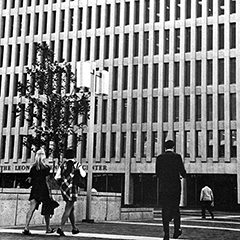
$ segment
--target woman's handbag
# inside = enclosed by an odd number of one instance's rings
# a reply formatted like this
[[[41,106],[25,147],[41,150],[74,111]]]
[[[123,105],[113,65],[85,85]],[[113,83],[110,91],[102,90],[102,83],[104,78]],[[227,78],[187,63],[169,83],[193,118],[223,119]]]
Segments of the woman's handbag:
[[[52,198],[50,200],[50,207],[49,205],[51,216],[55,215],[54,214],[54,209],[58,207],[59,207],[59,203]]]
[[[81,188],[85,188],[86,186],[84,179],[80,173],[80,169],[77,168],[75,169],[74,170],[73,184]]]

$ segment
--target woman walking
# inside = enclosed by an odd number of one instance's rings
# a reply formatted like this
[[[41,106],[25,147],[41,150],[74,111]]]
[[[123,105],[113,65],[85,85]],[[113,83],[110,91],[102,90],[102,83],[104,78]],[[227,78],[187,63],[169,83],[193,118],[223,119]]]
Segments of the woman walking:
[[[57,229],[57,233],[61,236],[65,236],[63,229],[65,224],[69,217],[72,228],[72,234],[77,234],[80,232],[76,225],[75,220],[74,208],[74,204],[77,200],[78,191],[78,187],[76,183],[74,181],[74,172],[75,170],[79,170],[82,176],[85,177],[85,171],[81,168],[81,164],[76,161],[75,158],[75,154],[73,149],[67,149],[65,155],[66,160],[61,166],[61,174],[62,180],[61,185],[60,187],[63,198],[66,204],[65,206],[65,210],[62,216],[61,223],[60,227]]]
[[[51,196],[51,192],[46,179],[50,174],[50,168],[49,166],[45,164],[46,155],[43,149],[41,149],[36,152],[35,158],[35,162],[31,168],[30,171],[29,177],[27,180],[32,186],[29,199],[30,203],[30,207],[27,213],[26,218],[26,224],[23,232],[21,232],[25,235],[31,235],[30,231],[29,230],[29,225],[32,218],[33,214],[36,209],[38,210],[39,205],[42,203],[42,207],[41,214],[45,216],[46,228],[46,233],[51,233],[55,232],[55,229],[51,228],[50,225],[50,215],[52,215],[52,209],[48,206],[50,206],[52,197]]]

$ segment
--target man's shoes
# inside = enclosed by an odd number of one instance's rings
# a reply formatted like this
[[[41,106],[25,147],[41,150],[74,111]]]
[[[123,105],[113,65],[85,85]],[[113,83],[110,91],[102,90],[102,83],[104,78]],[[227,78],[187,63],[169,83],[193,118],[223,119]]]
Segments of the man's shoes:
[[[22,233],[24,235],[31,235],[30,231],[25,229],[24,230]]]
[[[72,229],[72,234],[77,234],[81,231],[77,228],[76,229]]]
[[[48,234],[54,233],[56,230],[57,229],[52,228],[47,231],[45,232]]]
[[[60,227],[59,229],[58,227],[57,232],[60,236],[66,236]]]
[[[163,240],[169,240],[169,234],[165,234]]]
[[[173,235],[173,238],[176,239],[182,234],[182,230],[180,229],[176,231],[175,231]]]

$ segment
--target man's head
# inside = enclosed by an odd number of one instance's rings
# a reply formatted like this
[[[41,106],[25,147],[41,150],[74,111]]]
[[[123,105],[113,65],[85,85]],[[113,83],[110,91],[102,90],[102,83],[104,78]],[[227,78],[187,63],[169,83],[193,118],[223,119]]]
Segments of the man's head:
[[[65,153],[65,158],[67,159],[71,159],[75,158],[75,154],[73,149],[67,149]]]
[[[165,148],[166,150],[171,149],[172,149],[176,146],[175,145],[174,141],[170,140],[167,140],[165,143]]]

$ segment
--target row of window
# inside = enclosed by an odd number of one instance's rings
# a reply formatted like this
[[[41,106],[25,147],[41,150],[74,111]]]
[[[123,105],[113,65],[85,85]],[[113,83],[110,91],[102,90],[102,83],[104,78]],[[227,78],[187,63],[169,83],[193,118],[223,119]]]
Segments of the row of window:
[[[144,46],[143,47],[142,52],[143,56],[148,56],[150,47],[149,42],[149,32],[143,32],[143,45],[140,42],[139,36],[139,32],[136,33],[134,33],[133,40],[133,47],[131,48],[129,38],[129,34],[125,33],[123,37],[124,38],[124,42],[123,46],[120,46],[120,35],[114,35],[114,44],[113,53],[110,49],[110,35],[104,35],[104,50],[103,59],[109,59],[112,54],[114,58],[119,58],[121,49],[123,52],[123,57],[126,58],[130,55],[129,49],[133,50],[132,54],[134,58],[139,56],[140,46]],[[180,53],[180,29],[175,29],[175,40],[174,49],[170,45],[170,30],[166,29],[168,30],[164,30],[164,48],[160,50],[159,41],[159,31],[154,31],[154,50],[153,54],[156,55],[160,54],[160,52],[164,52],[164,54],[169,54],[172,48],[175,54]],[[228,48],[232,49],[236,48],[236,24],[231,22],[230,28],[229,42],[227,46],[224,41],[224,25],[222,24],[219,25],[218,49],[221,50],[225,48],[229,49]],[[191,52],[193,47],[195,46],[195,52],[202,51],[202,38],[201,27],[197,27],[196,36],[196,43],[197,44],[193,45],[191,41],[191,28],[186,28],[186,32],[185,39],[186,37],[184,53]],[[18,67],[20,60],[20,54],[24,49],[24,65],[27,65],[29,50],[28,52],[29,45],[27,42],[24,46],[20,46],[22,45],[17,43],[16,50],[15,62],[11,62],[11,55],[14,45],[8,45],[8,49],[9,54],[7,67],[8,66],[13,63]],[[77,41],[76,51],[72,51],[73,39],[67,39],[67,52],[66,61],[70,62],[72,59],[72,54],[76,54],[76,60],[80,61],[81,56],[81,52],[82,38],[78,38]],[[215,44],[213,40],[213,26],[209,25],[207,32],[207,51],[212,51]],[[93,55],[94,60],[100,60],[100,52],[102,48],[101,43],[100,36],[96,36],[95,38],[94,57]],[[92,37],[86,37],[85,59],[86,61],[90,60]],[[56,57],[59,61],[63,61],[63,54],[64,40],[60,40],[58,50]],[[8,50],[4,48],[4,46],[0,46],[0,67],[2,67],[4,52]],[[56,42],[51,40],[50,47],[54,51],[55,46]]]
[[[120,121],[122,125],[123,124],[127,123],[127,115],[130,114],[131,118],[131,123],[146,123],[149,121],[156,123],[160,120],[158,120],[159,111],[163,111],[162,120],[163,122],[167,122],[171,121],[175,122],[179,122],[180,118],[180,96],[173,96],[173,119],[169,119],[169,112],[170,98],[167,96],[163,96],[162,107],[158,104],[159,98],[154,96],[152,99],[142,98],[141,105],[139,103],[139,98],[131,98],[131,108],[128,107],[128,99],[121,99],[121,114],[119,114],[118,107],[118,99],[112,99],[111,120],[111,124],[116,124]],[[196,95],[194,99],[189,96],[184,96],[184,114],[183,118],[184,122],[189,122],[194,115],[195,117],[195,121],[201,121],[204,113],[203,114],[202,109],[207,109],[206,115],[205,117],[206,121],[213,121],[214,116],[218,121],[225,121],[228,117],[230,121],[236,121],[236,93],[231,93],[228,100],[223,94],[218,94],[217,100],[213,98],[213,94],[207,94],[206,99],[206,103],[203,104],[203,97],[200,95]],[[16,121],[20,121],[20,127],[24,127],[24,108],[23,108],[19,119],[16,119],[16,111],[17,105],[13,104],[12,108],[10,108],[10,105],[4,105],[3,112],[3,118],[2,127],[7,127],[7,124],[14,128],[16,125]],[[109,116],[107,112],[108,108],[108,99],[102,99],[102,103],[101,116],[98,116],[98,100],[96,105],[95,114],[95,124],[106,124]],[[217,102],[218,109],[213,109],[214,101]],[[148,109],[148,101],[151,100],[151,109]],[[225,103],[229,104],[229,109],[230,110],[226,111]],[[12,114],[10,120],[8,117],[8,113],[10,110]],[[151,110],[152,116],[147,113]],[[192,107],[190,107],[194,105],[194,114]],[[137,114],[140,112],[142,114]]]
[[[193,17],[192,16],[192,8],[196,5],[196,18],[202,18],[204,8],[208,17],[212,17],[215,10],[214,0],[209,0],[203,9],[203,0],[195,0],[195,2],[191,0],[185,0],[185,15],[186,19]],[[165,0],[164,5],[164,21],[169,21],[171,16],[170,12],[173,10],[172,7],[176,8],[175,9],[175,20],[180,20],[182,12],[181,8],[184,6],[184,0],[175,0],[175,6],[171,5],[169,0]],[[218,9],[218,15],[224,15],[226,11],[224,10],[227,8],[226,4],[229,3],[229,13],[232,14],[236,13],[236,0],[219,0],[217,5]],[[126,1],[124,4],[124,25],[129,25],[129,23],[131,12],[130,5],[130,1]],[[139,24],[140,20],[140,0],[134,0],[134,24]],[[149,24],[150,18],[150,10],[151,12],[150,4],[150,0],[144,0],[144,22]],[[159,23],[160,19],[160,5],[161,7],[160,0],[154,0],[154,4],[153,8],[154,14],[154,21]],[[115,26],[119,26],[121,17],[121,2],[115,4]],[[111,4],[106,4],[106,13],[103,14],[106,16],[106,27],[110,26]],[[97,4],[96,18],[96,22],[100,27],[101,21],[101,16],[102,6]],[[88,5],[88,25],[90,29],[91,27],[92,7]],[[11,3],[9,0],[10,8],[15,8],[15,0],[11,0]],[[7,5],[7,0],[4,0],[3,5],[3,9],[6,9]],[[27,0],[27,6],[31,6],[32,0]],[[23,0],[19,1],[19,7],[23,7]],[[36,0],[36,5],[39,5],[40,0]],[[48,4],[48,0],[44,0],[44,4]],[[53,0],[53,3],[56,3],[56,0]],[[66,0],[62,0],[63,3]]]
[[[194,83],[197,86],[201,86],[206,76],[207,85],[213,85],[213,69],[216,68],[218,69],[217,75],[218,85],[225,84],[226,77],[228,78],[231,85],[236,83],[236,57],[232,57],[228,59],[224,58],[220,58],[216,60],[212,59],[207,59],[207,63],[203,66],[202,60],[178,62],[177,61],[172,64],[168,62],[163,63],[163,67],[162,76],[159,76],[160,64],[155,63],[152,67],[152,88],[158,88],[159,82],[159,78],[162,79],[164,88],[168,88],[171,81],[173,81],[173,86],[178,88],[180,80],[180,70],[181,64],[184,64],[184,86],[189,86]],[[0,67],[3,67],[3,63],[5,63],[7,67],[13,66],[19,66],[20,64],[27,65],[29,64],[29,44],[27,43],[23,45],[17,43],[14,57],[12,53],[14,45],[0,46]],[[140,80],[139,78],[141,69],[142,77],[142,88],[147,90],[149,83],[149,74],[150,64],[143,64],[142,67],[138,64],[131,67],[127,66],[122,66],[122,89],[127,91],[129,84],[129,71],[132,70],[132,89],[138,89]],[[118,90],[118,84],[120,71],[118,66],[113,66],[112,82],[113,90]],[[59,59],[59,62],[63,62],[63,47],[64,41],[60,40],[59,48],[55,58]],[[72,40],[68,40],[69,44],[68,45],[67,57],[66,61],[71,63],[72,57]],[[74,51],[74,54],[77,54],[77,61],[80,61],[81,55],[81,38],[79,40],[77,49],[80,51]],[[195,65],[195,77],[194,82],[191,83],[192,79],[192,69]],[[88,61],[90,58],[90,47],[86,48]],[[51,41],[50,48],[54,50],[55,41]],[[9,88],[9,75],[7,75],[7,80],[6,88]],[[97,56],[99,56],[100,48],[98,52],[96,47]],[[172,72],[175,74],[172,78],[170,76]],[[0,77],[0,85],[2,80],[2,74]],[[32,60],[34,58],[35,52],[33,52]],[[109,51],[105,56],[106,58],[109,54]],[[8,56],[7,57],[4,62],[4,56]],[[226,69],[228,73],[228,77],[226,74]],[[8,92],[6,91],[6,97]]]
[[[6,4],[10,4],[9,8],[15,8],[15,7],[17,3],[16,2],[18,1],[14,0],[2,0],[2,8],[5,9],[6,9],[8,5]],[[18,2],[18,7],[23,7],[25,1],[27,6],[32,6],[33,2],[32,0],[18,0],[19,4]],[[40,5],[40,0],[34,0],[35,4],[33,5]],[[48,4],[49,0],[44,0],[44,4]],[[58,1],[56,0],[52,0],[52,3],[56,3]],[[67,0],[61,0],[61,2],[65,2]],[[74,0],[70,0],[72,1]]]
[[[226,140],[229,139],[229,143],[227,144],[230,148],[230,157],[237,157],[237,130],[230,130],[229,134],[229,138],[227,138],[225,130],[218,130],[218,142],[214,147],[213,136],[213,130],[207,130],[206,135],[206,143],[207,149],[204,145],[205,142],[203,138],[202,132],[203,131],[199,130],[195,132],[195,147],[193,150],[196,157],[202,157],[203,154],[210,158],[214,157],[213,156],[213,149],[216,148],[218,149],[218,157],[225,158],[225,152]],[[127,147],[126,141],[127,135],[126,131],[120,134],[120,157],[125,158],[128,150],[131,158],[137,157],[137,153],[142,158],[147,157],[149,151],[151,151],[151,157],[155,157],[160,153],[158,147],[159,142],[157,132],[153,130],[152,134],[151,139],[147,139],[147,132],[142,132],[140,137],[141,139],[141,144],[140,150],[139,154],[137,148],[138,136],[138,132],[131,132],[131,147]],[[110,157],[113,158],[117,157],[117,145],[116,147],[118,137],[116,132],[111,132],[111,142],[109,150],[106,144],[107,133],[101,133],[101,140],[100,142],[101,146],[97,149],[100,149],[100,158],[106,158],[106,151],[110,151]],[[191,135],[191,131],[185,131],[184,157],[191,157],[192,152]],[[87,143],[87,134],[84,133],[82,140],[81,155],[84,159],[86,157]],[[13,157],[15,146],[15,137],[13,134],[10,138],[10,147],[8,150],[9,158],[12,159]],[[23,154],[23,137],[19,135],[19,142],[17,152],[17,158],[22,158]],[[4,159],[6,152],[6,137],[4,134],[2,137],[1,151],[0,152],[1,154],[0,159]],[[180,144],[180,135],[179,131],[174,131],[174,139],[176,143],[176,151],[179,152],[181,151]],[[94,133],[93,157],[96,158],[97,146],[97,133]],[[163,132],[162,137],[163,143],[167,138],[168,132]],[[26,149],[27,158],[31,158],[31,151],[28,149]],[[161,150],[163,153],[164,149]],[[206,154],[203,152],[206,151]]]
[[[30,34],[30,30],[32,27],[35,35],[37,35],[39,31],[39,19],[40,17],[37,11],[32,17],[34,17],[34,21],[31,19],[31,13],[26,14],[25,22],[22,14],[17,16],[17,36],[21,36],[23,31],[23,21],[26,27],[24,35],[27,36]],[[66,10],[60,10],[60,27],[59,31],[64,32],[65,28],[66,14]],[[83,8],[78,8],[78,18],[75,23],[78,30],[82,30],[83,12]],[[92,7],[89,6],[87,10],[86,28],[91,29],[93,25],[92,22]],[[105,11],[105,27],[109,27],[110,23],[111,5],[107,3]],[[57,12],[53,10],[51,14],[51,19],[50,32],[53,33],[56,31],[56,22]],[[73,31],[74,25],[74,9],[69,9],[69,19],[68,23],[69,25],[67,29],[69,31]],[[95,24],[95,28],[101,28],[101,6],[97,6]],[[47,24],[49,21],[48,16],[48,12],[43,12],[42,34],[47,34]],[[116,3],[115,27],[120,25],[120,3]],[[129,25],[130,12],[129,8],[130,6],[130,2],[126,2],[125,17],[125,21],[124,26]],[[9,24],[10,26],[8,36],[11,37],[13,36],[14,22],[14,16],[10,14]],[[6,16],[2,16],[1,31],[1,38],[4,38],[5,34]],[[135,24],[139,23],[139,2],[137,0],[136,5],[135,14],[138,18],[135,18]],[[219,28],[219,35],[222,36],[221,34],[224,33],[224,25],[220,23]],[[167,16],[170,16],[170,3],[166,6],[167,12]],[[178,28],[176,31],[176,37],[180,39],[180,31]],[[149,13],[145,15],[145,21],[147,17],[147,21],[144,22],[149,22]],[[147,2],[146,7],[148,13],[149,11],[149,1],[145,1]],[[200,26],[197,29],[197,34],[201,35]],[[186,34],[187,38],[190,37],[189,28]],[[203,6],[200,4],[200,0],[197,0],[197,6]],[[181,5],[179,0],[177,0],[177,6]],[[212,35],[211,31],[211,27],[209,27],[209,34]],[[231,31],[236,31],[233,25]],[[224,5],[221,5],[220,9],[224,9]],[[231,1],[230,0],[231,4],[235,4],[235,1]],[[191,6],[191,4],[187,4],[187,7]],[[222,4],[220,0],[218,4]],[[160,15],[156,12],[156,16]],[[166,36],[165,39],[170,38]],[[170,2],[170,0],[165,1]],[[166,21],[170,19],[165,19]],[[176,38],[176,42],[178,42]]]
[[[203,134],[201,130],[195,132],[195,147],[193,150],[196,157],[202,158],[204,151],[206,151],[205,157],[213,158],[213,130],[208,130],[206,136],[206,142],[207,148],[205,150],[203,138]],[[141,132],[140,140],[141,144],[139,156],[142,158],[147,157],[149,151],[151,148],[151,157],[155,157],[160,153],[158,147],[159,141],[157,136],[157,132],[153,131],[152,134],[151,139],[147,139],[147,132]],[[138,132],[131,132],[131,147],[127,147],[126,143],[127,133],[122,131],[120,138],[120,157],[125,158],[128,150],[131,158],[137,157],[138,150],[137,149],[137,140]],[[101,138],[100,155],[101,159],[106,157],[106,151],[109,150],[111,159],[117,157],[116,153],[117,133],[113,132],[111,135],[111,140],[110,149],[106,149],[106,141],[107,133],[101,133]],[[218,149],[218,157],[225,158],[225,147],[226,143],[225,140],[226,138],[224,130],[218,130],[218,144],[215,145]],[[237,157],[236,145],[237,147],[237,137],[236,130],[230,130],[229,134],[230,134],[229,142],[228,146],[230,147],[230,157]],[[184,157],[191,157],[191,152],[192,145],[190,144],[191,140],[191,131],[185,131]],[[179,131],[174,131],[174,139],[176,142],[176,151],[179,152],[181,151],[180,144],[180,135]],[[84,134],[82,144],[82,157],[85,158],[86,156],[86,146],[87,136],[88,135]],[[95,132],[94,137],[94,142],[93,157],[96,158],[97,135]],[[163,132],[163,142],[167,138],[168,132]],[[162,153],[164,150],[162,147]]]

